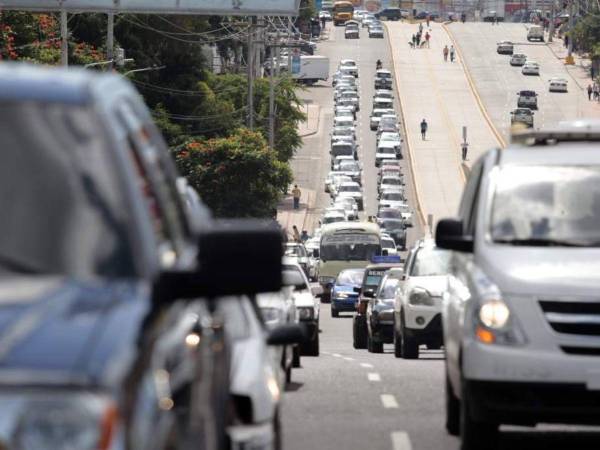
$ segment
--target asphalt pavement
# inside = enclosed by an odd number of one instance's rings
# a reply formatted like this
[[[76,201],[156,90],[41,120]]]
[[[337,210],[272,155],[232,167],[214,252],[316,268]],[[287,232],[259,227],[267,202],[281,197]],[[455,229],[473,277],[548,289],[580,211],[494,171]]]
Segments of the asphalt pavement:
[[[315,358],[302,357],[302,368],[293,370],[293,381],[285,395],[282,413],[283,440],[285,450],[317,449],[322,450],[354,449],[433,450],[459,449],[459,439],[447,435],[444,428],[444,352],[421,348],[421,358],[417,360],[395,359],[391,345],[386,345],[384,354],[373,354],[352,348],[352,327],[351,314],[344,314],[339,318],[331,318],[329,305],[321,304],[321,355]],[[361,40],[344,40],[341,26],[330,33],[330,40],[319,43],[318,54],[329,56],[333,73],[340,59],[351,58],[359,63],[361,106],[358,122],[366,197],[366,214],[372,214],[376,208],[376,170],[373,163],[375,139],[367,124],[373,88],[372,83],[376,60],[381,59],[386,67],[391,68],[390,48],[386,40],[368,38],[365,29],[361,29]],[[322,209],[329,204],[329,195],[323,192],[323,183],[329,168],[329,136],[333,115],[332,89],[330,83],[321,83],[300,93],[305,100],[320,104],[319,132],[306,138],[292,165],[298,183],[303,187],[316,191],[315,202],[309,209],[308,222],[316,224]],[[600,435],[597,428],[548,426],[537,429],[502,427],[499,450],[583,450],[600,448]],[[500,83],[513,76],[506,60],[488,69]],[[501,92],[493,93],[505,109],[515,87],[511,85],[502,85]],[[409,168],[405,161],[409,200],[414,205],[415,197]],[[481,55],[486,64],[495,59],[495,46]],[[409,233],[409,244],[422,235],[422,228],[417,227]],[[562,114],[577,110],[578,99],[567,95],[576,105],[564,106]],[[470,32],[468,23],[462,31],[474,41],[479,32]],[[459,37],[466,60],[470,58],[467,47]],[[492,109],[486,95],[482,93],[485,107]],[[471,42],[474,47],[488,48],[484,43]],[[549,111],[543,115],[549,121],[553,113]],[[485,38],[491,43],[501,36]],[[483,24],[470,24],[475,30]],[[427,183],[428,179],[421,177],[421,183]],[[545,66],[545,58],[538,61]]]

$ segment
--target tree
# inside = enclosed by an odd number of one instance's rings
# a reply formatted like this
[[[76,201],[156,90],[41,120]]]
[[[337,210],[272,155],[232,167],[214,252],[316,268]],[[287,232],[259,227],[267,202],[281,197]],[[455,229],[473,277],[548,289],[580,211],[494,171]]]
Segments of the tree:
[[[593,56],[597,57],[600,56],[600,17],[596,14],[590,14],[581,19],[569,34],[573,38],[575,43],[579,49],[587,52],[591,52]]]
[[[288,165],[278,160],[268,148],[262,134],[244,129],[238,129],[228,138],[191,139],[173,151],[179,171],[187,177],[191,185],[198,190],[203,200],[217,217],[253,217],[264,218],[273,216],[280,198],[291,182],[292,176]]]

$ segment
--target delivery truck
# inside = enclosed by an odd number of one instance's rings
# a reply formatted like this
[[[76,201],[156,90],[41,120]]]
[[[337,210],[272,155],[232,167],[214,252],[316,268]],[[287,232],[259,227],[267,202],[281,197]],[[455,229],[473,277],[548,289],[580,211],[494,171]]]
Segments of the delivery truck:
[[[312,85],[320,81],[325,81],[328,79],[329,71],[329,58],[321,55],[301,55],[299,69],[292,71],[292,77],[301,83]]]

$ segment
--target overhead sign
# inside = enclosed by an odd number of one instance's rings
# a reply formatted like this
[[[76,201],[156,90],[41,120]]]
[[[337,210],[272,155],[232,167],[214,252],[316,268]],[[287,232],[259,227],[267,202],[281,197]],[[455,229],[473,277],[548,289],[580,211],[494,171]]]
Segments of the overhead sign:
[[[270,15],[298,15],[300,0],[231,0],[227,1],[219,0],[0,0],[0,9],[39,11],[56,11],[65,10],[69,12],[101,12],[124,13],[196,14],[201,15]]]

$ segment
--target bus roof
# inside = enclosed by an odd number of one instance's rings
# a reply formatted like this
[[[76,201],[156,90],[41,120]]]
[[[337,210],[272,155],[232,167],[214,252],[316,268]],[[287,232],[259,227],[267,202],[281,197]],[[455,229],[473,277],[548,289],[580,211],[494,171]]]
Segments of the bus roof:
[[[381,234],[380,228],[377,224],[369,222],[335,222],[337,223],[328,224],[323,226],[321,236],[335,234],[341,232],[359,232],[373,234]]]

